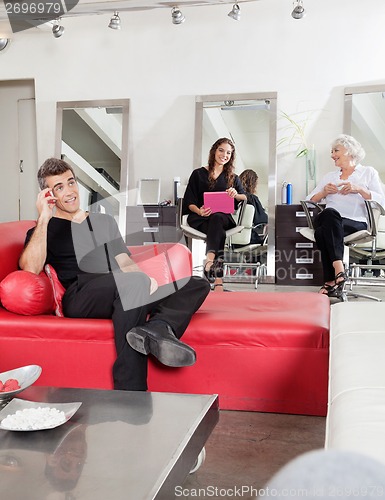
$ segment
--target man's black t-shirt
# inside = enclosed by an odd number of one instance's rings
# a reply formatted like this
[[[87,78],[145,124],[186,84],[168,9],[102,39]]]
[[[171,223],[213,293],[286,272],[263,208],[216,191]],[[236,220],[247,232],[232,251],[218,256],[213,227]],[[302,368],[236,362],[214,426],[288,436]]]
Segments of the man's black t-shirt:
[[[48,224],[47,231],[47,256],[45,264],[50,264],[55,270],[59,279],[65,288],[74,282],[79,274],[90,273],[106,273],[119,269],[114,256],[124,253],[130,254],[121,236],[115,219],[109,215],[90,213],[82,223],[77,223],[64,219],[52,217]],[[35,228],[31,228],[27,233],[25,245],[27,245],[33,233]]]

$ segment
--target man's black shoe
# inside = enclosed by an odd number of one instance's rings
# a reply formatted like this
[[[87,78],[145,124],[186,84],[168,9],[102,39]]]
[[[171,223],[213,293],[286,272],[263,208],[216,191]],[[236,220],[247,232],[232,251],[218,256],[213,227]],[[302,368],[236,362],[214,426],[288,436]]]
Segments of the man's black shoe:
[[[165,323],[156,323],[154,322],[132,328],[126,335],[127,342],[133,349],[141,353],[146,354],[152,353],[162,364],[174,367],[181,367],[193,365],[196,360],[196,353],[191,347],[177,339],[172,331],[171,327]]]

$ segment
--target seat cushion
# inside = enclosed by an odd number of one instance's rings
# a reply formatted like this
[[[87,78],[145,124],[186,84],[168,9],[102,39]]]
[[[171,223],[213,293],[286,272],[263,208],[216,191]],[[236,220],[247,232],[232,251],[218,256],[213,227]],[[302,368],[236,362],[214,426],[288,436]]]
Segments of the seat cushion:
[[[362,231],[357,231],[351,234],[344,237],[344,243],[346,244],[350,244],[356,242],[363,243],[367,242],[372,241],[373,238],[370,232],[366,230],[360,230]]]
[[[192,367],[172,369],[153,362],[149,366],[149,389],[153,391],[218,394],[221,409],[230,409],[314,415],[326,415],[328,362],[328,341],[330,302],[326,296],[308,292],[245,292],[219,293],[211,292],[201,307],[194,315],[182,339],[196,350],[197,362]]]
[[[191,325],[186,333],[186,341],[198,345],[243,346],[293,348],[328,348],[329,330],[329,299],[319,294],[306,292],[284,293],[266,292],[256,293],[252,292],[216,293],[212,292],[206,299],[204,303],[191,320]]]
[[[385,438],[385,373],[384,364],[385,340],[383,318],[385,311],[385,303],[364,301],[360,302],[353,301],[333,304],[331,308],[329,387],[328,394],[328,409],[326,425],[326,447],[352,450],[366,454],[385,463],[385,449],[383,445]]]
[[[385,312],[385,302],[363,301],[358,303],[353,301],[333,304],[331,308],[330,343],[330,366],[329,389],[329,402],[333,401],[339,394],[349,391],[366,387],[375,388],[385,387],[385,369],[383,361],[385,346],[384,324],[381,320]]]
[[[326,440],[325,444],[326,448],[349,450],[363,453],[385,463],[385,449],[384,445],[385,433],[384,423],[385,419],[385,387],[378,387],[376,388],[364,388],[352,390],[341,394],[329,405],[327,420]]]
[[[151,356],[148,374],[149,390],[159,392],[219,394],[221,409],[317,415],[325,415],[327,398],[328,338],[330,304],[328,298],[317,293],[295,292],[282,293],[254,292],[211,293],[194,315],[182,339],[197,351],[197,362],[192,366],[181,368],[166,367]],[[44,368],[38,384],[68,387],[112,388],[111,368],[116,356],[112,320],[98,319],[60,318],[53,315],[40,315],[33,318],[14,314],[0,307],[0,351],[4,370],[27,364],[38,364]]]

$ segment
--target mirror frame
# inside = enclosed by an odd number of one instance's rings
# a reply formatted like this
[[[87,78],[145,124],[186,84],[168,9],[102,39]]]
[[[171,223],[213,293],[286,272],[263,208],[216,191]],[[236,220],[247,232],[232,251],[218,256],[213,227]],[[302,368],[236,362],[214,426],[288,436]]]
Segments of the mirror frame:
[[[257,93],[223,94],[205,95],[196,96],[195,111],[194,159],[193,168],[195,169],[201,167],[203,129],[203,109],[205,103],[229,100],[235,101],[260,100],[270,100],[269,138],[268,191],[268,240],[267,263],[267,276],[261,276],[260,283],[275,283],[275,218],[276,196],[277,170],[277,157],[276,153],[277,133],[277,92],[259,92]]]
[[[378,84],[376,85],[357,86],[349,87],[344,88],[344,108],[343,129],[344,133],[351,135],[352,116],[353,106],[353,94],[376,93],[385,92],[385,84]]]
[[[63,113],[64,109],[83,108],[118,107],[122,107],[122,140],[121,163],[120,179],[119,202],[119,217],[118,224],[121,233],[124,237],[126,229],[126,207],[128,202],[129,169],[128,160],[129,156],[128,147],[129,106],[131,100],[127,99],[107,99],[105,100],[66,101],[57,102],[56,111],[56,132],[55,155],[59,159],[61,156]]]

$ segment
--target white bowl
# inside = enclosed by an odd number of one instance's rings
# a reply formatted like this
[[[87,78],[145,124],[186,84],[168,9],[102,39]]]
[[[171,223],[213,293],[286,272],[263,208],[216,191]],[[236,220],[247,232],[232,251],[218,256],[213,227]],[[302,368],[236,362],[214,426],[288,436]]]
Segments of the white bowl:
[[[21,431],[42,430],[54,428],[64,424],[72,417],[82,404],[81,402],[63,403],[51,403],[28,401],[16,398],[15,398],[4,407],[0,412],[0,429],[6,430]],[[42,409],[44,408],[53,408],[64,413],[64,421],[48,425],[42,420],[41,424],[32,429],[11,429],[3,425],[3,421],[7,416],[15,414],[16,412],[31,409]]]
[[[0,373],[0,379],[3,384],[9,379],[14,379],[18,380],[20,388],[12,391],[0,392],[0,402],[2,402],[10,399],[33,384],[40,376],[42,369],[39,365],[29,365],[4,372]]]

